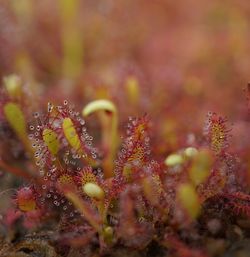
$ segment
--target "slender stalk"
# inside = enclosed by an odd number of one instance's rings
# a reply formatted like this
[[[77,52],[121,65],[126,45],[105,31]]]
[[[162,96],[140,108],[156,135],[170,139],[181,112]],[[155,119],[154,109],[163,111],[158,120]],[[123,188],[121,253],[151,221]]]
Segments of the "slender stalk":
[[[0,161],[0,167],[6,171],[9,172],[14,175],[18,177],[21,177],[27,180],[37,179],[35,177],[27,172],[24,171],[18,168],[11,166],[7,164],[1,160]]]
[[[97,232],[101,233],[101,221],[100,217],[95,214],[93,210],[79,197],[77,193],[72,190],[67,190],[64,190],[64,194],[67,199],[72,202],[77,209],[84,215],[84,217]]]
[[[118,114],[116,106],[110,101],[106,100],[98,100],[91,102],[83,109],[82,113],[84,117],[86,117],[95,112],[100,112],[99,117],[101,121],[103,130],[102,132],[103,142],[107,143],[108,144],[103,147],[107,150],[107,153],[103,162],[104,173],[106,178],[112,177],[113,175],[113,169],[115,154],[117,149],[118,143]],[[107,120],[108,115],[112,117],[111,118]]]
[[[68,79],[75,79],[80,73],[83,67],[83,39],[82,34],[80,30],[80,25],[78,19],[78,14],[80,6],[80,0],[59,0],[59,4],[61,17],[62,27],[61,35],[62,39],[63,54],[62,69],[63,75]]]

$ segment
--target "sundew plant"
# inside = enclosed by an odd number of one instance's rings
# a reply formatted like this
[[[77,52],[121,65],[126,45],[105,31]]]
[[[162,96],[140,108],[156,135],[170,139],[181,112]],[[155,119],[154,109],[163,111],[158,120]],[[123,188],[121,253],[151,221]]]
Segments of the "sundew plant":
[[[235,1],[225,4],[215,1],[199,3],[202,16],[185,8],[180,4],[161,0],[151,4],[147,1],[89,1],[71,0],[44,1],[20,0],[0,2],[0,73],[1,77],[0,100],[0,257],[26,257],[37,256],[52,257],[143,256],[190,257],[249,256],[250,230],[250,145],[249,138],[250,90],[247,79],[247,48],[249,17],[244,1],[234,10]],[[195,40],[184,47],[180,45],[190,32]],[[182,17],[191,19],[190,24]]]

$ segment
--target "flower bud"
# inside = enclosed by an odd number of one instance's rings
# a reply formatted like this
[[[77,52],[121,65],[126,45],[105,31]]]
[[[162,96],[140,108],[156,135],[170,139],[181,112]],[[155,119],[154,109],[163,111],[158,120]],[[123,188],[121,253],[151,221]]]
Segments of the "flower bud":
[[[94,183],[86,183],[82,188],[84,193],[86,193],[89,197],[94,198],[98,200],[102,200],[104,197],[104,192],[102,188],[96,184]]]

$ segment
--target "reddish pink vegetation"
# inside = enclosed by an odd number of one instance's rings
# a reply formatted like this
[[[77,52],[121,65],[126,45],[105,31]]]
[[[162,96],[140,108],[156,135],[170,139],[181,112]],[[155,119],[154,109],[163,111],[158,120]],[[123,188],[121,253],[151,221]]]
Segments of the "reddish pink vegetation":
[[[166,236],[165,239],[166,244],[169,246],[170,250],[174,256],[179,257],[207,257],[207,254],[199,250],[196,250],[191,248],[186,244],[179,240],[177,237],[173,236],[169,235],[171,236]]]
[[[15,249],[17,244],[30,238],[41,238],[56,249],[59,256],[133,256],[138,254],[144,256],[203,257],[220,255],[214,250],[223,240],[222,255],[229,256],[236,237],[240,239],[249,237],[250,199],[250,148],[249,125],[250,118],[249,45],[250,10],[249,0],[211,1],[201,1],[187,0],[183,2],[164,0],[107,0],[103,1],[81,0],[38,1],[34,0],[1,0],[0,5],[0,208],[0,257],[2,253],[2,238]],[[46,254],[22,247],[27,253],[38,257]],[[94,103],[86,113],[86,107]],[[14,255],[6,252],[7,257]]]
[[[143,168],[146,168],[150,163],[150,150],[149,143],[150,139],[148,133],[148,121],[146,117],[142,117],[144,118],[139,118],[135,119],[131,118],[129,123],[127,127],[127,134],[125,139],[122,145],[120,150],[117,155],[117,159],[115,162],[115,168],[114,172],[115,172],[114,184],[115,188],[119,183],[122,190],[122,184],[126,184],[126,182],[132,179],[140,178],[144,172]]]
[[[226,205],[236,213],[236,215],[244,215],[250,218],[250,196],[249,194],[245,194],[241,192],[234,192],[236,193],[226,194],[222,195],[222,199],[223,197],[226,201]]]
[[[227,119],[224,118],[215,113],[208,113],[207,118],[204,130],[204,135],[205,135],[209,145],[213,152],[217,155],[223,155],[224,151],[228,148],[229,144],[230,134],[229,134],[231,129],[228,128],[227,123]]]
[[[250,217],[250,199],[244,184],[237,178],[237,174],[244,174],[245,170],[233,153],[228,151],[230,140],[228,125],[225,119],[214,113],[209,115],[205,127],[204,139],[200,145],[196,144],[196,150],[203,152],[206,145],[205,153],[215,157],[207,164],[205,158],[198,162],[195,156],[185,157],[185,152],[179,152],[184,157],[184,161],[173,166],[166,166],[162,163],[153,159],[150,147],[150,137],[151,125],[147,116],[139,118],[130,118],[127,127],[126,135],[117,154],[114,170],[114,178],[105,179],[102,169],[102,159],[96,156],[96,149],[91,145],[92,138],[86,131],[85,122],[76,111],[65,102],[63,106],[54,107],[50,104],[46,115],[35,114],[37,125],[30,125],[31,133],[29,137],[35,149],[36,164],[40,174],[39,183],[30,182],[30,186],[25,186],[16,191],[15,202],[16,213],[11,210],[7,213],[6,222],[10,227],[22,216],[25,228],[42,227],[53,221],[59,229],[56,233],[56,241],[72,247],[81,247],[92,244],[98,239],[100,249],[104,252],[118,244],[131,248],[142,249],[156,242],[162,247],[168,247],[174,256],[187,257],[195,256],[199,257],[206,256],[205,251],[191,247],[179,238],[178,231],[183,228],[191,233],[198,233],[197,221],[192,214],[192,208],[202,209],[198,213],[200,221],[207,223],[209,219],[206,215],[207,209],[214,208],[215,215],[221,215],[225,212],[229,212],[231,216]],[[184,203],[177,190],[183,183],[194,189],[198,202],[192,207]],[[207,178],[196,186],[190,175],[190,170],[197,168],[199,172],[208,172]],[[65,119],[71,119],[71,128],[64,126]],[[74,145],[67,135],[69,130],[74,141]],[[200,239],[190,239],[196,246]],[[44,131],[51,133],[45,135]],[[164,240],[161,234],[165,234]],[[170,229],[171,233],[165,232]]]
[[[248,83],[247,88],[247,98],[248,108],[249,113],[250,111],[250,83]]]
[[[20,210],[26,212],[35,210],[37,207],[36,198],[35,193],[33,189],[29,187],[24,187],[17,191],[17,195],[16,197],[17,201],[17,205]]]

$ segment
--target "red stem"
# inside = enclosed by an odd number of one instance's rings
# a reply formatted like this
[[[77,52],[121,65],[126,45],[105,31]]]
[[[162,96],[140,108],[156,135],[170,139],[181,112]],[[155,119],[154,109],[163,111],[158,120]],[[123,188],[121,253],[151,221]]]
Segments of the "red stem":
[[[21,177],[27,180],[33,180],[35,179],[39,184],[39,181],[32,175],[27,172],[24,171],[18,168],[11,166],[7,164],[1,160],[0,161],[0,167],[6,171],[18,177]]]

